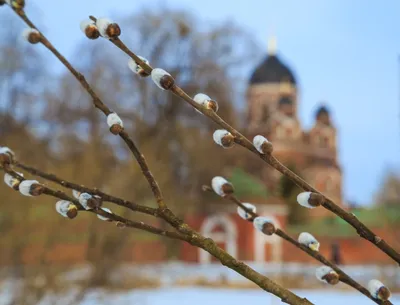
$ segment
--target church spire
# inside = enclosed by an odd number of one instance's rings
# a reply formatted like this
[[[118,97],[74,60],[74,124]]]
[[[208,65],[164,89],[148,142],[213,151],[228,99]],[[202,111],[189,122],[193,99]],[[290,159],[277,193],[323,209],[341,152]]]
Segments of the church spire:
[[[277,50],[277,40],[275,36],[271,36],[268,40],[267,48],[268,52],[268,55],[275,55]]]

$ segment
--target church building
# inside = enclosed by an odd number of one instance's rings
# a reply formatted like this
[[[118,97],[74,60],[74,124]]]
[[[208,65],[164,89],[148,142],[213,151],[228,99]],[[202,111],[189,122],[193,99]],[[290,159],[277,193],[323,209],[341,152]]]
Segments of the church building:
[[[312,185],[332,199],[338,204],[342,206],[342,172],[338,163],[336,130],[331,120],[330,112],[325,105],[321,105],[315,112],[315,121],[313,127],[309,130],[304,130],[298,116],[299,98],[298,81],[294,73],[281,59],[277,51],[275,39],[271,39],[268,44],[268,52],[262,62],[255,68],[250,77],[246,96],[247,108],[247,124],[246,136],[251,139],[258,134],[265,136],[274,146],[274,155],[286,166],[294,167],[299,175]],[[206,236],[213,239],[228,252],[239,259],[249,261],[263,262],[270,261],[279,262],[284,261],[282,240],[277,236],[266,236],[254,230],[252,224],[244,221],[236,215],[236,207],[232,204],[220,204],[214,203],[209,214],[205,213],[204,218],[185,219],[187,222]],[[248,161],[249,166],[243,170],[258,178],[271,195],[267,197],[259,196],[241,196],[241,200],[254,204],[259,214],[264,216],[273,217],[280,228],[285,228],[287,222],[288,208],[283,199],[276,195],[282,174],[266,165],[262,164],[260,160]],[[205,264],[214,260],[208,253],[202,250],[184,246],[183,252],[184,260],[195,261]],[[307,210],[308,216],[314,219],[332,215],[329,211],[322,208]],[[225,176],[235,185],[235,177]]]

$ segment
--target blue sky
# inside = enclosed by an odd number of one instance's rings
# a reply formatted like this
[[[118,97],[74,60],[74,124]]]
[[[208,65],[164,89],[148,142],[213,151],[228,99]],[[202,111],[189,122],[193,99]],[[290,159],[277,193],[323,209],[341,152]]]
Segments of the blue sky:
[[[269,0],[224,1],[206,0],[166,0],[162,1],[142,0],[122,0],[116,1],[94,0],[70,0],[66,1],[42,0],[28,1],[27,11],[30,12],[30,2],[35,5],[34,14],[42,20],[42,29],[56,46],[67,56],[72,56],[76,45],[82,38],[79,28],[79,22],[90,14],[97,16],[116,16],[137,11],[143,7],[162,5],[171,8],[185,8],[194,13],[202,20],[216,22],[232,20],[253,33],[260,46],[266,49],[268,35],[275,34],[278,40],[278,49],[282,58],[290,65],[296,74],[300,85],[299,107],[300,117],[305,127],[310,127],[313,121],[313,112],[320,101],[326,101],[332,110],[334,121],[339,131],[339,150],[340,162],[343,168],[345,198],[362,203],[368,203],[382,178],[383,172],[390,168],[399,168],[400,163],[399,80],[398,55],[400,51],[400,2],[396,0],[376,1],[368,0],[337,0],[333,1],[310,0],[306,1],[286,0],[275,1]]]

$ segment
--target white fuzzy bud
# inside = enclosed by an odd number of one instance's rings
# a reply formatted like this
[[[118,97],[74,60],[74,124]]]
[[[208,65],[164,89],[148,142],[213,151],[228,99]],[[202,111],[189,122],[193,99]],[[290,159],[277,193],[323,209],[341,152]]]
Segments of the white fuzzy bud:
[[[216,130],[213,134],[213,139],[215,143],[225,148],[228,148],[233,146],[234,142],[234,138],[232,134],[228,131],[223,129],[218,129],[220,130]]]
[[[96,25],[99,31],[101,36],[105,38],[110,38],[107,33],[108,26],[109,27],[112,23],[112,21],[110,19],[106,18],[98,18],[96,22]]]
[[[106,221],[110,220],[108,218],[101,215],[97,214],[97,217],[101,220]],[[101,209],[106,212],[110,214],[113,214],[110,209],[102,207]]]
[[[253,139],[253,144],[254,146],[257,150],[259,152],[262,154],[264,154],[263,147],[262,147],[264,143],[270,143],[265,137],[260,135],[256,135]]]
[[[95,22],[93,20],[89,19],[86,19],[80,22],[80,28],[83,33],[85,33],[87,27],[93,25],[95,26]]]
[[[78,197],[79,202],[86,210],[90,210],[91,209],[88,205],[88,200],[93,198],[93,196],[87,193],[82,193],[81,195],[80,193],[79,199]]]
[[[7,154],[14,158],[15,156],[15,154],[10,148],[6,147],[0,147],[0,154]]]
[[[315,274],[317,279],[323,282],[333,285],[337,284],[339,280],[339,276],[338,275],[331,267],[327,266],[322,266],[317,268]]]
[[[274,229],[272,229],[272,225],[275,229],[276,228],[275,224],[273,220],[267,217],[259,216],[260,217],[256,217],[253,222],[253,225],[255,229],[268,235],[272,235],[274,233]],[[265,224],[270,224],[272,230],[269,232],[265,232]]]
[[[5,184],[11,188],[16,189],[16,187],[20,184],[20,180],[14,177],[7,173],[5,173],[4,178],[4,180]],[[24,176],[22,175],[24,174],[16,172],[21,176]]]
[[[164,70],[160,68],[154,68],[151,73],[151,77],[153,81],[160,89],[165,90],[169,90],[172,86],[174,84],[174,80],[170,74]]]
[[[315,208],[322,204],[323,200],[324,199],[322,195],[316,193],[310,192],[303,192],[297,195],[297,202],[302,206],[310,209]]]
[[[142,75],[146,72],[145,71],[140,65],[136,63],[134,59],[130,58],[128,62],[128,67],[136,74]],[[145,58],[141,56],[138,56],[141,60],[147,64],[149,64],[149,61]]]
[[[81,195],[81,192],[76,190],[72,190],[72,193],[75,198],[79,200],[79,196]]]
[[[319,243],[315,237],[309,233],[305,232],[303,232],[299,235],[298,240],[298,242],[303,245],[307,246],[309,248],[314,251],[318,251],[319,249],[320,244]]]
[[[32,185],[37,184],[39,184],[39,182],[35,180],[25,180],[20,183],[19,188],[20,193],[25,196],[34,196],[31,193],[31,189]]]
[[[379,280],[373,279],[368,282],[368,289],[371,295],[376,299],[384,300],[384,301],[389,299],[391,294],[388,288],[381,282]]]
[[[243,219],[247,220],[251,218],[252,216],[252,215],[243,209],[239,206],[238,208],[237,206],[237,212],[239,216]],[[254,213],[256,213],[256,208],[253,204],[247,203],[243,203],[244,206],[248,209]]]
[[[118,125],[123,128],[123,123],[122,119],[117,115],[119,114],[114,113],[110,113],[107,117],[107,123],[110,128],[115,125]]]
[[[217,176],[213,178],[211,182],[212,189],[213,189],[215,193],[223,197],[226,195],[226,191],[228,191],[229,192],[231,188],[233,191],[233,188],[232,184],[228,182],[225,178],[218,176]]]
[[[64,217],[69,218],[73,218],[71,212],[74,211],[74,217],[76,216],[77,212],[77,208],[72,202],[65,200],[61,200],[57,202],[55,206],[57,212]],[[71,215],[71,217],[67,216],[70,215]]]
[[[23,30],[22,35],[25,40],[31,43],[38,43],[40,40],[41,35],[39,31],[35,29],[31,28],[27,28]]]
[[[196,103],[200,105],[205,106],[207,102],[211,100],[211,99],[208,95],[201,93],[199,93],[195,95],[193,99]]]
[[[308,203],[309,197],[310,199],[311,192],[303,192],[299,194],[298,194],[297,198],[297,202],[302,206],[309,208],[314,208]]]
[[[202,93],[199,93],[195,95],[193,99],[196,103],[206,108],[214,110],[216,113],[218,110],[218,104],[207,95]],[[199,110],[195,109],[198,112],[202,114]]]

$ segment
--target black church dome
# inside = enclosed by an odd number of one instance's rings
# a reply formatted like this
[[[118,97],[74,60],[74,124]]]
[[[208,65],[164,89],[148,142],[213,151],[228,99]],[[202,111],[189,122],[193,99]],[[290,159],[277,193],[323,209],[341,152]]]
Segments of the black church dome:
[[[293,74],[289,68],[275,55],[269,55],[255,70],[252,75],[250,79],[250,84],[273,83],[289,82],[294,85],[296,84],[296,80]]]

